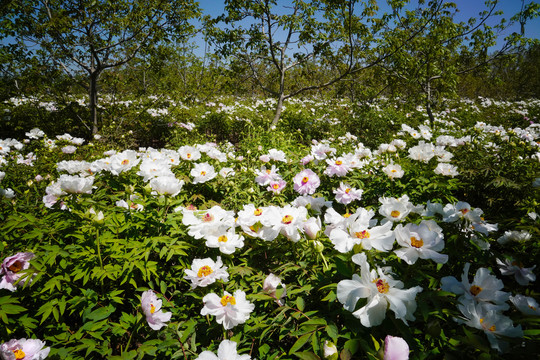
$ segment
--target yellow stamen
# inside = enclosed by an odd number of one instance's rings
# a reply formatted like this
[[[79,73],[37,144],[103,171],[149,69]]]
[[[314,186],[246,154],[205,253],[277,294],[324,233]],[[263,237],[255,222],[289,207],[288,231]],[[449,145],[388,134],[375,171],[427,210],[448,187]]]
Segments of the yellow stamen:
[[[342,165],[342,161],[340,160],[336,160],[335,163],[337,165]]]
[[[361,239],[370,238],[370,233],[366,230],[364,230],[360,232],[355,232],[354,234],[357,238]]]
[[[203,216],[202,221],[205,222],[210,222],[214,220],[214,216],[212,214],[208,213],[207,213]]]
[[[266,170],[267,174],[271,174],[271,170],[269,169]]]
[[[474,285],[470,287],[470,293],[474,296],[478,295],[483,289],[481,287]]]
[[[280,184],[276,183],[272,185],[272,188],[276,190],[279,189],[279,185]]]
[[[290,224],[293,220],[293,216],[289,215],[285,215],[282,219],[282,223],[286,224]]]
[[[150,309],[150,313],[153,314],[154,313],[156,309],[154,305],[152,304],[151,303]]]
[[[389,292],[390,285],[384,280],[382,279],[377,279],[372,281],[375,283],[377,288],[378,292],[384,294]]]
[[[197,274],[198,277],[203,277],[210,275],[213,271],[210,266],[205,265],[200,268]]]
[[[309,179],[306,175],[304,178],[303,176],[302,183],[302,184],[306,184],[309,180]]]
[[[222,305],[223,306],[227,306],[227,304],[236,305],[236,302],[234,297],[229,295],[226,295],[221,298],[220,302]]]
[[[120,163],[123,165],[128,165],[129,163],[129,159],[125,159]]]
[[[262,215],[262,211],[263,213],[262,209],[258,208],[256,210],[255,208],[254,214],[255,216],[259,216]]]
[[[397,172],[397,170],[393,169],[390,171],[393,173]]]
[[[200,174],[201,176],[205,176],[206,174],[206,172],[205,171],[201,171]]]
[[[400,212],[396,210],[393,210],[390,215],[395,218],[399,217],[400,216]]]
[[[347,213],[343,215],[344,218],[348,218],[352,215],[349,213]]]
[[[351,188],[347,188],[345,191],[345,193],[349,194],[351,190]]]
[[[462,209],[458,211],[462,212],[463,215],[467,214],[469,211],[469,209]]]
[[[187,155],[186,153],[186,158],[190,159],[192,155],[190,154],[192,153],[188,153]]]
[[[257,222],[257,223],[249,227],[250,230],[256,233],[257,232],[262,228],[262,224],[259,222]]]
[[[19,272],[23,267],[23,263],[20,261],[15,261],[13,264],[8,267],[9,270],[15,273]]]
[[[226,237],[228,236],[222,235],[218,237],[218,242],[227,242],[228,238]]]
[[[14,355],[16,360],[24,359],[26,355],[21,349],[15,349],[17,350],[13,350]]]
[[[411,246],[418,248],[422,247],[423,245],[423,241],[420,237],[420,239],[418,239],[414,236],[410,238],[411,242]]]

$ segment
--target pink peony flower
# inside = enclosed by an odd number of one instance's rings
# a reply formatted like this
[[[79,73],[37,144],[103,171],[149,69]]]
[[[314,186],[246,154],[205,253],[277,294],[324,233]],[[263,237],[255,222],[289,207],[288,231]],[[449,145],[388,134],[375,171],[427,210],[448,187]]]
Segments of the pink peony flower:
[[[151,290],[148,290],[142,293],[141,300],[141,305],[147,321],[150,327],[154,330],[158,330],[165,326],[166,326],[165,322],[169,321],[173,313],[169,312],[164,313],[161,309],[162,304],[162,300],[158,299],[155,293]]]
[[[385,339],[384,356],[384,360],[405,360],[409,358],[409,347],[406,341],[400,337],[395,337],[388,335]]]
[[[296,175],[293,180],[294,184],[294,190],[303,195],[309,195],[313,194],[320,184],[320,180],[316,173],[309,169],[305,169]]]
[[[45,359],[48,355],[50,351],[50,347],[44,348],[45,342],[37,339],[27,339],[23,338],[18,340],[14,339],[0,345],[0,356],[2,359],[31,360],[40,360]]]
[[[0,282],[0,289],[6,289],[12,291],[16,290],[15,284],[23,275],[20,271],[28,269],[30,265],[29,261],[35,256],[33,253],[27,252],[20,252],[12,256],[5,258],[1,266],[0,271],[0,275],[4,275]],[[26,283],[24,280],[17,283],[18,286],[22,286]]]

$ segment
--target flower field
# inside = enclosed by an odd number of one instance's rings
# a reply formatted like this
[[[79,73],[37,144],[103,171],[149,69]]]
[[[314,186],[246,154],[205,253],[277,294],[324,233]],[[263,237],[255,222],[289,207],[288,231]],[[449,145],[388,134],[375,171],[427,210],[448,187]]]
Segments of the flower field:
[[[361,105],[340,101],[293,101],[286,103],[283,118],[276,128],[266,129],[272,100],[224,99],[186,104],[169,100],[114,103],[120,117],[104,126],[102,133],[89,140],[67,130],[49,133],[63,110],[56,104],[16,98],[2,105],[4,123],[16,122],[26,111],[29,121],[15,126],[21,137],[0,139],[0,355],[5,359],[407,359],[528,359],[540,350],[540,289],[535,278],[540,257],[540,101],[511,103],[481,99],[452,103],[430,123],[423,108],[405,110],[399,102],[387,100]],[[40,127],[40,118],[51,120],[47,129]],[[122,120],[137,111],[136,121]]]

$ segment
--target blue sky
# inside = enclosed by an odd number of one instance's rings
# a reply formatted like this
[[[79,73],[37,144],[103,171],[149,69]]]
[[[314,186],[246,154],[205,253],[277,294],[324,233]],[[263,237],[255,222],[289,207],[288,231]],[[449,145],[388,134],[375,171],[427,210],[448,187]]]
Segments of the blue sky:
[[[454,2],[457,6],[459,12],[456,19],[458,21],[465,21],[472,17],[478,18],[479,13],[485,9],[484,0],[450,0],[447,2]],[[520,11],[521,7],[521,0],[499,0],[496,9],[503,11],[504,17],[508,19],[512,16]],[[223,12],[224,4],[224,0],[199,0],[200,6],[207,15],[216,16]],[[527,24],[525,31],[525,36],[538,39],[540,38],[540,17]],[[508,35],[512,32],[520,32],[519,24],[504,33],[502,38],[498,41],[501,43],[504,36]],[[501,16],[491,18],[490,24],[493,25],[499,23]],[[284,6],[292,3],[292,1],[278,0],[278,6]],[[386,4],[386,1],[379,0],[380,7],[384,10],[383,3]],[[533,0],[525,0],[525,5],[534,2]],[[411,0],[411,3],[416,4],[418,0]]]

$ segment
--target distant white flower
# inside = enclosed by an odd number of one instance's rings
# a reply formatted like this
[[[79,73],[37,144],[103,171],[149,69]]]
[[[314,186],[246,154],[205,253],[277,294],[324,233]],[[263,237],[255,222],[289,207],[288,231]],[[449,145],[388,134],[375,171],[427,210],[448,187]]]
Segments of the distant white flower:
[[[334,245],[335,249],[342,253],[350,252],[355,245],[360,245],[367,250],[375,249],[379,251],[388,251],[392,249],[395,238],[391,222],[387,222],[380,226],[376,226],[377,220],[372,218],[376,213],[372,210],[367,210],[363,208],[358,208],[356,212],[344,219],[342,225],[331,230],[329,234],[329,238]]]
[[[205,162],[203,163],[197,163],[193,168],[189,174],[193,177],[193,184],[202,183],[206,182],[215,178],[217,174],[215,171],[213,166]]]
[[[442,290],[454,293],[454,294],[461,295],[458,299],[463,305],[472,301],[477,302],[482,302],[486,308],[498,310],[506,311],[509,307],[506,302],[509,298],[510,294],[506,292],[501,291],[504,287],[503,282],[490,273],[488,269],[484,268],[479,268],[475,275],[472,284],[469,280],[468,275],[471,263],[465,263],[464,270],[460,283],[455,277],[449,276],[441,278],[441,286]]]
[[[390,164],[381,169],[390,179],[400,178],[404,176],[404,171],[399,164]]]
[[[440,175],[454,177],[459,175],[459,172],[458,172],[456,167],[450,164],[446,163],[438,163],[437,167],[434,170],[435,173]]]
[[[224,290],[224,295],[221,297],[214,293],[210,293],[203,297],[204,306],[201,310],[201,316],[214,315],[218,324],[222,324],[225,330],[230,329],[239,324],[242,324],[249,319],[250,313],[254,310],[255,306],[248,301],[247,301],[245,292],[241,290],[236,290],[233,295]]]
[[[355,317],[359,318],[363,326],[370,327],[379,325],[383,322],[388,308],[395,313],[395,318],[403,321],[407,324],[407,320],[416,320],[413,314],[417,306],[415,299],[416,295],[423,290],[418,286],[408,289],[403,289],[403,283],[384,273],[382,269],[370,270],[365,253],[359,253],[352,257],[353,262],[361,266],[361,275],[354,274],[352,280],[343,280],[338,283],[337,288],[337,298],[343,305],[345,309],[352,312]],[[357,303],[362,297],[367,299],[366,305],[355,311]]]
[[[285,153],[281,150],[274,149],[270,149],[268,152],[268,154],[271,160],[285,162],[287,161]]]
[[[498,238],[497,241],[502,245],[506,244],[510,242],[525,242],[531,239],[532,235],[527,231],[526,230],[518,231],[515,230],[505,231],[504,235]]]
[[[184,269],[185,274],[184,279],[191,281],[191,288],[201,287],[205,287],[213,283],[218,280],[228,281],[229,277],[227,270],[227,266],[224,266],[220,257],[218,256],[215,262],[210,258],[198,259],[194,259],[192,262],[191,269]]]
[[[84,193],[91,194],[94,180],[94,177],[92,176],[85,177],[62,174],[58,180],[59,186],[61,190],[67,193],[72,193],[79,194]]]
[[[409,197],[406,195],[404,195],[399,198],[392,198],[380,197],[378,201],[382,204],[379,209],[379,213],[384,216],[386,220],[393,222],[399,222],[405,219],[409,215],[411,211],[415,210],[415,206],[409,201]]]
[[[178,152],[179,154],[182,159],[188,161],[196,161],[200,159],[201,155],[200,151],[196,148],[191,146],[186,146],[179,147]]]
[[[174,176],[159,176],[150,180],[149,184],[153,191],[160,195],[164,195],[175,196],[180,192],[184,184],[184,181],[178,179]]]
[[[220,344],[218,350],[217,355],[209,351],[202,351],[199,355],[195,360],[249,360],[251,359],[249,355],[239,355],[236,350],[237,344],[236,342],[228,340],[223,340]]]
[[[38,128],[34,128],[28,132],[25,133],[26,136],[30,139],[37,139],[42,137],[45,135],[43,131]]]
[[[487,336],[492,348],[502,351],[501,345],[504,344],[499,341],[499,337],[523,337],[523,332],[520,325],[514,327],[512,321],[509,317],[502,315],[497,311],[488,307],[481,303],[467,302],[467,303],[457,305],[463,316],[463,319],[456,319],[456,321],[483,331]]]
[[[398,244],[403,247],[393,252],[400,258],[410,265],[415,263],[418,258],[425,259],[430,259],[438,263],[443,264],[448,261],[448,255],[438,253],[444,248],[444,243],[442,229],[432,220],[424,220],[418,225],[410,223],[404,226],[398,224],[394,231]]]
[[[61,148],[61,151],[66,154],[74,154],[77,149],[76,147],[72,145],[68,145]]]
[[[521,295],[517,295],[515,296],[510,296],[509,299],[519,311],[526,315],[536,316],[540,316],[540,307],[538,303],[534,298]]]
[[[267,292],[271,296],[275,298],[278,305],[283,306],[284,302],[282,299],[286,296],[286,286],[282,282],[280,278],[274,274],[270,273],[265,279],[263,283],[263,291]],[[279,299],[277,299],[276,294],[277,290],[280,286],[283,290]]]
[[[234,232],[234,228],[230,228],[230,229],[220,234],[221,233],[207,235],[205,238],[206,240],[206,246],[213,248],[219,248],[220,252],[224,254],[233,254],[238,248],[242,248],[244,245],[244,237]]]
[[[535,281],[536,275],[531,271],[536,268],[536,264],[533,267],[525,268],[522,263],[516,262],[511,258],[503,260],[497,259],[496,260],[502,275],[513,275],[518,283],[519,284],[525,286],[529,285],[529,282]]]

